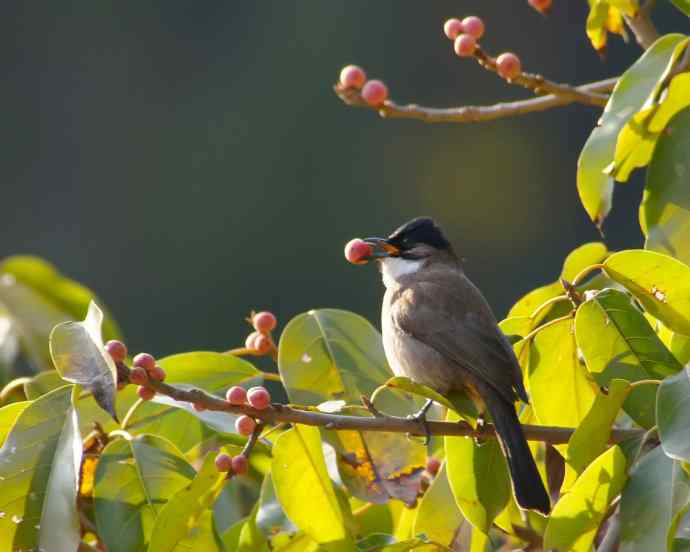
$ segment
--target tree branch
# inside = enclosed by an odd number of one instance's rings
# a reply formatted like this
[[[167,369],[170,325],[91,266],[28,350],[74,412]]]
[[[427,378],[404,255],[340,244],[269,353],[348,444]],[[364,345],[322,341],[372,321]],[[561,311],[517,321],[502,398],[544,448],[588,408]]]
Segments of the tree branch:
[[[426,107],[415,104],[400,105],[389,99],[380,107],[371,107],[362,99],[359,91],[335,85],[334,89],[336,93],[346,104],[357,107],[363,107],[377,110],[382,118],[390,118],[414,119],[429,123],[475,123],[528,114],[534,112],[538,112],[575,103],[573,97],[551,94],[535,98],[510,102],[503,102],[492,105],[482,106],[466,106],[450,108],[440,108]],[[619,78],[616,77],[583,85],[572,89],[579,92],[594,93],[610,92]]]
[[[258,410],[248,405],[232,405],[228,402],[198,389],[181,389],[163,382],[150,381],[147,385],[162,394],[179,401],[203,405],[207,410],[223,411],[235,414],[245,414],[266,424],[291,423],[323,427],[327,429],[373,431],[404,433],[419,436],[432,435],[445,435],[483,437],[495,437],[495,430],[492,424],[486,424],[477,431],[464,421],[459,423],[435,421],[422,422],[417,420],[392,416],[376,417],[365,417],[326,413],[313,410],[301,409],[279,404],[274,404],[265,410]],[[553,444],[566,444],[575,429],[569,428],[546,426],[523,425],[523,429],[528,440],[547,442]],[[645,434],[644,430],[615,428],[611,431],[610,442],[615,443]]]
[[[638,11],[634,16],[624,15],[625,22],[633,33],[639,45],[645,50],[655,42],[659,38],[659,34],[651,19],[651,12],[655,4],[655,0],[648,0]]]

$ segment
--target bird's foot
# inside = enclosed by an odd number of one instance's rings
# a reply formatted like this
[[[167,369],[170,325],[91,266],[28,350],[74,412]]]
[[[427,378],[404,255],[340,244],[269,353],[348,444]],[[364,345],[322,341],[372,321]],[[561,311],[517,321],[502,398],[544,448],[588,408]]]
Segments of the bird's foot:
[[[408,416],[408,419],[413,420],[421,425],[423,429],[424,439],[424,445],[428,445],[431,435],[426,416],[429,410],[433,403],[434,400],[428,399],[421,409],[414,414]]]

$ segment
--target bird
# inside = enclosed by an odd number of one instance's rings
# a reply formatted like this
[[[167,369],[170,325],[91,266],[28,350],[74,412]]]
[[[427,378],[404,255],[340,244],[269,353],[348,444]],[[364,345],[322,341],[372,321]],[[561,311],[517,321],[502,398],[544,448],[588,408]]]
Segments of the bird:
[[[550,501],[516,413],[515,403],[518,399],[528,404],[529,399],[522,380],[522,372],[512,346],[500,329],[491,307],[481,292],[466,275],[459,259],[438,225],[430,217],[418,217],[402,225],[386,238],[370,237],[363,240],[369,246],[367,260],[377,260],[385,288],[381,312],[383,346],[388,363],[396,376],[405,376],[444,395],[457,391],[464,391],[477,406],[478,410],[491,416],[500,445],[507,462],[516,501],[523,510],[536,510],[547,516],[550,510]],[[424,416],[426,408],[419,412]]]

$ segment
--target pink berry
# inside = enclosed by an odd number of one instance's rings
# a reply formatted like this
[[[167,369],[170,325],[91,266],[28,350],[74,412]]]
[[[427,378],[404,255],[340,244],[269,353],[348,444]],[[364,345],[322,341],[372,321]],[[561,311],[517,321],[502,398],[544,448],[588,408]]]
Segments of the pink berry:
[[[141,367],[148,371],[149,371],[155,367],[156,362],[154,357],[148,353],[138,353],[133,359],[133,366]]]
[[[115,362],[122,362],[126,359],[127,355],[127,349],[124,343],[120,341],[116,340],[109,340],[105,345],[105,349]]]
[[[365,83],[362,89],[361,94],[362,97],[369,106],[376,107],[382,105],[388,96],[388,90],[386,85],[381,80],[370,80]]]
[[[263,311],[254,315],[252,322],[253,326],[255,330],[261,333],[268,333],[275,329],[277,322],[275,315],[272,313],[267,311]]]
[[[199,403],[192,403],[192,405],[195,411],[200,412],[202,412],[206,410],[206,408],[203,404]]]
[[[239,475],[245,475],[248,471],[248,460],[246,456],[242,455],[238,455],[231,458],[231,467],[233,472]]]
[[[346,259],[353,264],[365,264],[368,262],[368,258],[373,254],[373,247],[362,239],[356,238],[351,240],[345,245],[344,254]]]
[[[141,367],[133,367],[129,373],[129,379],[131,383],[138,385],[145,385],[148,381],[148,375],[145,369]]]
[[[522,72],[520,59],[516,54],[508,52],[506,53],[501,53],[496,60],[498,74],[502,77],[509,80],[515,78]]]
[[[221,453],[216,456],[215,463],[216,469],[220,472],[229,472],[232,468],[232,459],[228,454]]]
[[[444,33],[449,39],[454,40],[456,39],[458,35],[462,33],[464,29],[462,23],[459,19],[455,18],[449,18],[444,24]]]
[[[245,415],[241,415],[236,419],[235,424],[235,429],[239,434],[247,436],[251,435],[257,425],[254,419],[250,417]]]
[[[226,399],[230,404],[235,405],[242,405],[246,403],[247,394],[245,389],[239,386],[234,386],[227,390]]]
[[[455,39],[454,46],[454,50],[456,54],[460,57],[469,57],[473,56],[476,48],[476,39],[472,35],[466,34],[461,34]]]
[[[485,26],[483,20],[476,16],[470,16],[463,19],[462,22],[463,32],[472,36],[478,41],[483,35],[485,30]]]
[[[245,346],[246,348],[254,351],[257,349],[256,345],[256,341],[259,336],[261,336],[260,332],[254,332],[250,333],[247,337],[245,341]]]
[[[552,6],[552,0],[528,0],[528,4],[536,10],[543,14],[548,14]]]
[[[148,374],[151,379],[155,381],[163,381],[166,377],[166,373],[162,367],[156,365],[148,371]]]
[[[266,354],[270,351],[272,347],[270,339],[266,335],[260,334],[255,339],[254,343],[254,347],[256,351],[260,354]]]
[[[426,468],[427,472],[434,476],[437,474],[441,466],[440,460],[434,457],[428,457],[427,459]]]
[[[343,87],[360,89],[366,83],[366,75],[363,69],[355,65],[347,65],[340,71],[340,82]]]
[[[140,398],[145,401],[152,400],[155,395],[155,391],[149,387],[141,386],[137,388],[137,393]]]
[[[269,393],[267,389],[260,386],[249,388],[247,395],[247,399],[249,404],[253,407],[258,410],[262,410],[268,408],[271,403],[271,398]]]

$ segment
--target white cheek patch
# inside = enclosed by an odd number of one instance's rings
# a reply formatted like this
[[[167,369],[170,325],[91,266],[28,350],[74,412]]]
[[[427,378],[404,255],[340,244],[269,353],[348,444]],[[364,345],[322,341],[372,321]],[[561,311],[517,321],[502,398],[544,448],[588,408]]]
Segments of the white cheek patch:
[[[423,261],[419,260],[410,260],[397,257],[389,257],[382,259],[382,275],[384,283],[387,288],[399,282],[402,277],[415,273],[420,269]]]

